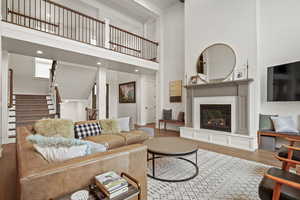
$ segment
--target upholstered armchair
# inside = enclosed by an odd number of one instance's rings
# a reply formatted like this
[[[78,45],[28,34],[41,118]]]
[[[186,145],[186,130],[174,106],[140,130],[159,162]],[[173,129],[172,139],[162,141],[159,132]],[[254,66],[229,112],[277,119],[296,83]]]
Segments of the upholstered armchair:
[[[290,141],[290,145],[283,145],[280,149],[278,153],[275,157],[282,162],[282,168],[280,169],[276,168],[272,168],[267,171],[264,176],[259,186],[259,195],[262,200],[300,200],[300,175],[295,173],[290,172],[290,168],[293,167],[300,166],[300,148],[294,146],[295,142],[300,142],[300,140],[298,140],[287,138],[288,141]]]

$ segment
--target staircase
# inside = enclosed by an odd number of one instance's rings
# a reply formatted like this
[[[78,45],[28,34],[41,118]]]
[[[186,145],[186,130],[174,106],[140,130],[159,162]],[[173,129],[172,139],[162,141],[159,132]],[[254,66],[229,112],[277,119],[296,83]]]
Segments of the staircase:
[[[55,118],[56,116],[54,105],[50,95],[31,95],[15,94],[13,100],[13,104],[9,111],[9,138],[14,138],[16,133],[16,128],[19,127],[23,126],[32,125],[38,120],[45,118]]]

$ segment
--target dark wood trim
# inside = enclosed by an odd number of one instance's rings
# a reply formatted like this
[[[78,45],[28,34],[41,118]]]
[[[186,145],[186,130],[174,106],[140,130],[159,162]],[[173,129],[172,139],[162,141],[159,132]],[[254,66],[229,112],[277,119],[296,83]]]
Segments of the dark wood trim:
[[[258,131],[257,134],[257,141],[259,146],[261,141],[261,136],[270,136],[283,138],[287,140],[294,140],[292,139],[299,140],[300,142],[300,135],[293,135],[286,133],[282,133],[270,132]]]
[[[13,15],[17,15],[21,17],[28,18],[28,19],[40,22],[46,24],[53,26],[57,28],[59,28],[59,25],[48,22],[40,19],[36,18],[26,15],[13,11],[12,11],[8,9],[8,13]]]
[[[110,27],[125,33],[129,34],[133,36],[141,39],[154,44],[158,46],[159,46],[159,43],[157,42],[152,41],[136,34],[130,32],[120,28],[113,25],[110,25]]]
[[[106,84],[106,118],[109,119],[109,84]]]
[[[131,50],[136,52],[141,53],[141,50],[134,49],[120,44],[110,41],[109,43],[113,45],[114,45],[124,48]]]
[[[56,96],[56,113],[58,116],[59,119],[61,115],[59,114],[61,114],[60,110],[61,112],[60,107],[60,103],[62,103],[62,101],[59,90],[57,86],[55,86]]]
[[[134,81],[132,82],[130,82],[119,84],[119,103],[123,103],[121,104],[128,103],[136,103],[136,82]],[[121,87],[126,85],[130,85],[128,84],[133,84],[134,88],[134,100],[129,102],[121,101],[121,97],[120,99],[121,93]]]

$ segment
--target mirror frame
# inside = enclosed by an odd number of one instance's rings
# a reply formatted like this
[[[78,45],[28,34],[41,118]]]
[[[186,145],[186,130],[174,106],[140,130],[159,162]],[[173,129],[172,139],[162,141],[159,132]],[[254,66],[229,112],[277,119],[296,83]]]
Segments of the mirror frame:
[[[219,45],[223,45],[229,48],[233,53],[235,57],[234,58],[234,65],[232,69],[229,74],[224,77],[225,78],[215,79],[211,79],[205,80],[199,76],[200,80],[206,83],[213,82],[221,82],[225,81],[233,74],[236,67],[237,60],[237,56],[234,50],[230,45],[223,43],[215,43],[207,47],[202,51],[198,57],[196,64],[196,70],[199,70],[197,68],[200,57],[207,49],[212,47],[215,46]],[[198,71],[197,71],[197,75],[199,74]],[[204,73],[203,75],[205,75]]]

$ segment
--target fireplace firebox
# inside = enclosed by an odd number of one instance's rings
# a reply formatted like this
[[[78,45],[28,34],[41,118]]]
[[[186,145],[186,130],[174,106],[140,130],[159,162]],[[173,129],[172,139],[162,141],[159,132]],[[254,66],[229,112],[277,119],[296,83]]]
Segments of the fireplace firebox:
[[[200,104],[200,127],[204,129],[209,129],[214,130],[227,132],[231,132],[231,105],[229,104],[221,104],[223,105],[217,104]]]

